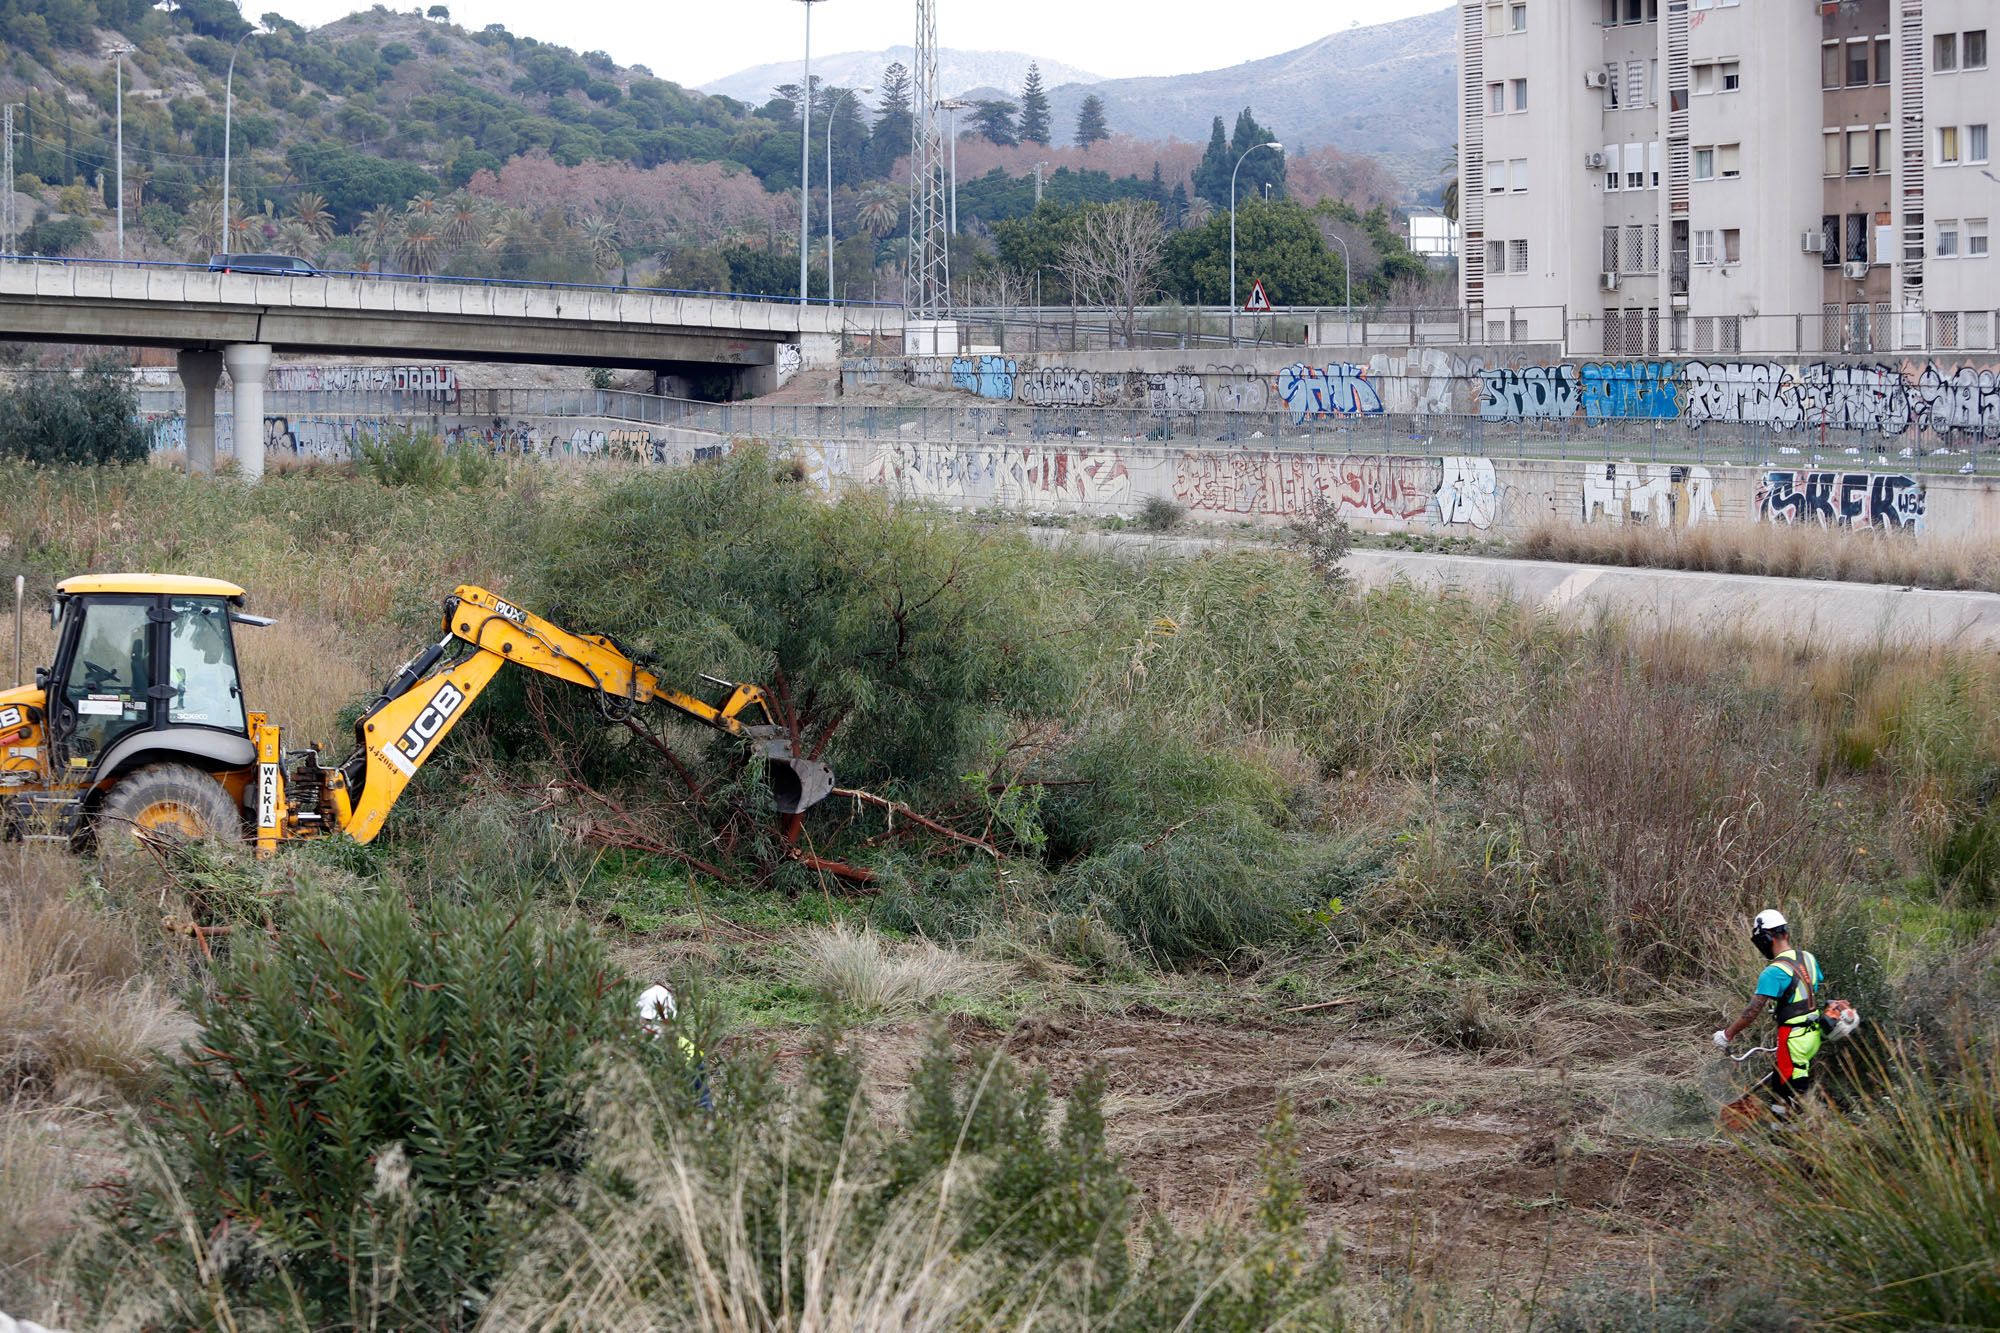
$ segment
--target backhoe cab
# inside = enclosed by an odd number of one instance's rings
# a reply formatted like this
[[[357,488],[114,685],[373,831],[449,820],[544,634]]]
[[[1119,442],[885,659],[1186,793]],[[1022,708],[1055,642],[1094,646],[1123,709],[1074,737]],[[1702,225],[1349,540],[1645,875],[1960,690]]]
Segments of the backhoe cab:
[[[37,670],[34,684],[0,693],[0,819],[7,836],[69,842],[91,831],[251,839],[263,854],[290,840],[340,833],[366,843],[378,835],[397,799],[502,667],[511,661],[595,692],[609,717],[658,703],[744,742],[764,767],[779,814],[799,814],[825,798],[834,784],[827,765],[797,757],[762,688],[736,684],[720,706],[668,688],[605,635],[574,635],[477,587],[460,587],[445,603],[444,636],[398,671],[356,723],[357,750],[343,762],[328,766],[317,748],[286,750],[279,726],[246,707],[237,668],[234,629],[272,623],[243,613],[244,590],[223,580],[137,573],[71,578],[58,585],[52,614],[58,637],[54,664]]]

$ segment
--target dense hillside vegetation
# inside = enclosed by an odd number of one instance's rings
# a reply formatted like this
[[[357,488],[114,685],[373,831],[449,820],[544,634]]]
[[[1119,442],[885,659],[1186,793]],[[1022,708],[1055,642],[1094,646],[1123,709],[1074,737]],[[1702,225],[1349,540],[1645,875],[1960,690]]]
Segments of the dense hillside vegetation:
[[[293,252],[326,267],[571,281],[659,282],[681,287],[787,293],[795,290],[801,90],[779,86],[759,105],[689,91],[598,50],[580,53],[490,26],[475,31],[453,24],[447,5],[397,12],[381,6],[311,31],[272,12],[253,25],[226,0],[193,0],[166,11],[131,0],[0,0],[6,43],[0,95],[20,104],[15,168],[24,228],[15,249],[29,254],[114,254],[116,70],[112,50],[124,44],[126,256],[197,260],[220,248]],[[999,265],[992,232],[1036,211],[1035,164],[1046,164],[1039,197],[1059,221],[1081,206],[1131,200],[1156,202],[1169,229],[1201,223],[1211,168],[1194,144],[1151,144],[1101,115],[1050,118],[1045,96],[1029,86],[1018,103],[991,98],[961,128],[965,133],[955,274],[989,286]],[[907,203],[909,75],[894,64],[880,72],[872,105],[839,88],[814,84],[814,235],[823,236],[822,129],[830,123],[836,265],[843,293],[898,295]],[[1386,176],[1365,159],[1323,150],[1296,165],[1290,199],[1352,224],[1394,196]],[[222,165],[226,136],[230,147],[231,226],[224,241]],[[1188,272],[1165,275],[1164,289],[1189,296],[1202,284]],[[1256,124],[1247,109],[1216,106],[1218,118]],[[1385,211],[1371,230],[1392,243],[1397,229]],[[234,110],[226,117],[224,90],[234,58]],[[1395,280],[1393,266],[1358,277]]]

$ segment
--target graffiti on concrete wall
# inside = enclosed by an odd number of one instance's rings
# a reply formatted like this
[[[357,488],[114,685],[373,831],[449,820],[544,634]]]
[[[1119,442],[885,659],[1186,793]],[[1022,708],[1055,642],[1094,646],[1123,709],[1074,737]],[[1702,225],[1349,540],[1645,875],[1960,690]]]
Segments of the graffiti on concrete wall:
[[[1823,471],[1773,471],[1766,474],[1756,490],[1755,511],[1760,522],[1816,522],[1823,525],[1913,532],[1922,527],[1926,511],[1926,491],[1922,482],[1908,475]]]
[[[851,474],[846,443],[838,441],[815,441],[798,446],[794,455],[806,481],[823,492],[830,493]]]
[[[1558,365],[1547,367],[1498,368],[1480,372],[1479,416],[1486,421],[1521,421],[1564,420],[1574,415],[1581,400],[1580,385],[1569,366]]]
[[[1276,377],[1277,394],[1290,411],[1295,425],[1309,420],[1361,415],[1381,415],[1384,411],[1383,402],[1375,386],[1369,382],[1367,369],[1352,363],[1331,363],[1323,367],[1308,367],[1300,362],[1279,372]]]
[[[1468,389],[1463,407],[1460,401],[1460,387],[1475,383],[1483,366],[1480,358],[1436,348],[1411,349],[1407,354],[1377,354],[1371,357],[1368,379],[1377,388],[1388,414],[1424,415],[1444,415],[1470,410],[1472,395]]]
[[[1248,366],[1211,364],[1206,369],[1211,407],[1215,410],[1248,413],[1260,413],[1270,410],[1276,384],[1271,376]]]
[[[1602,362],[1481,370],[1479,413],[1486,421],[1562,421],[1581,414],[1588,420],[1677,420],[1694,427],[1715,423],[1756,425],[1777,430],[1821,429],[1898,436],[1912,429],[2000,436],[2000,371],[1968,366],[1950,369],[1927,363],[1906,366],[1817,363],[1794,366],[1772,360],[1690,361],[1678,362]]]
[[[1017,364],[1013,359],[994,355],[956,357],[952,359],[950,371],[952,388],[971,392],[982,398],[1008,400],[1015,396]]]
[[[456,369],[450,366],[369,366],[345,365],[337,366],[275,366],[268,373],[267,390],[283,392],[395,392],[413,395],[427,402],[451,406],[459,401],[460,386]]]
[[[1207,393],[1200,376],[1188,368],[1179,371],[1145,376],[1146,408],[1150,416],[1158,418],[1172,418],[1192,416],[1204,411],[1207,403]]]
[[[1500,501],[1500,489],[1493,461],[1489,458],[1448,456],[1441,460],[1441,475],[1436,493],[1438,520],[1446,525],[1467,525],[1483,531],[1491,528],[1497,520]]]
[[[1132,499],[1132,481],[1123,452],[1038,445],[956,446],[901,442],[880,451],[863,479],[871,484],[885,486],[906,497],[955,504],[1076,504],[1120,505]]]
[[[1123,375],[1061,367],[1050,367],[1023,372],[1016,379],[1015,401],[1034,406],[1107,406],[1115,403],[1123,387]]]
[[[777,383],[781,387],[790,382],[803,368],[803,353],[801,348],[794,344],[780,343],[776,349],[775,367]]]
[[[1689,528],[1718,519],[1714,478],[1704,466],[1615,464],[1586,464],[1580,489],[1581,519],[1586,525],[1595,522],[1624,523],[1651,523],[1661,527]]]
[[[1249,516],[1290,517],[1304,513],[1317,496],[1334,501],[1343,516],[1411,520],[1423,519],[1431,510],[1443,477],[1438,459],[1374,455],[1329,456],[1269,451],[1202,450],[1181,452],[1175,460],[1173,497],[1193,512]]]
[[[393,428],[393,423],[380,418],[334,417],[267,415],[264,420],[266,454],[286,454],[295,457],[333,461],[351,458],[358,441],[375,439]]]

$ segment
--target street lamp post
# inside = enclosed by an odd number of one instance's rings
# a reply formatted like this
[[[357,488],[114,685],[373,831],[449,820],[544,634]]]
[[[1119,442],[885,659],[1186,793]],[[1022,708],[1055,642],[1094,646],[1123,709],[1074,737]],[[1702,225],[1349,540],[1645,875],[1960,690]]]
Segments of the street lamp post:
[[[949,167],[950,183],[949,200],[950,222],[949,231],[955,236],[958,232],[956,150],[958,135],[956,120],[958,111],[971,108],[972,103],[963,99],[953,98],[943,100],[938,103],[939,108],[949,112],[951,145]]]
[[[220,254],[229,250],[229,226],[231,219],[231,147],[233,127],[233,76],[234,66],[244,40],[260,30],[254,25],[236,39],[228,66],[225,84],[225,147],[223,177],[223,193],[220,228],[217,250]]]
[[[824,0],[797,0],[805,6],[805,30],[804,73],[800,92],[802,121],[801,150],[801,193],[799,283],[799,303],[803,305],[809,302],[809,255],[810,175],[809,168],[810,122],[812,95],[810,63],[810,18],[811,6]]]
[[[1234,317],[1237,307],[1236,276],[1236,215],[1237,175],[1244,160],[1252,153],[1261,149],[1282,150],[1283,145],[1276,141],[1253,146],[1243,152],[1232,170],[1231,185],[1229,287],[1229,311],[1228,326],[1230,342],[1234,347]]]
[[[1352,344],[1351,289],[1351,260],[1346,242],[1338,236],[1329,234],[1328,238],[1340,247],[1343,257],[1344,272],[1346,293],[1344,311],[1344,341],[1348,344]]]
[[[125,257],[124,231],[125,193],[122,125],[123,113],[123,94],[122,69],[123,57],[135,48],[123,44],[110,47],[107,53],[114,56],[116,64],[116,190],[117,194],[116,229],[118,257],[122,261]],[[12,190],[13,186],[11,181],[5,183],[5,188]]]
[[[827,108],[826,199],[828,275],[828,296],[830,304],[835,298],[834,269],[835,240],[834,229],[833,134],[837,109],[842,98],[873,94],[873,87],[862,88],[841,90],[831,97]]]

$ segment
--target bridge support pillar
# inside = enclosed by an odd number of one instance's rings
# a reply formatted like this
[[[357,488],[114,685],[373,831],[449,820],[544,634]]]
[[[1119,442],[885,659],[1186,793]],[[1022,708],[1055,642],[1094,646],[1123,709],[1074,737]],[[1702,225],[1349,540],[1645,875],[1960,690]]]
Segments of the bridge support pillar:
[[[217,351],[206,349],[181,349],[177,355],[177,366],[185,397],[184,435],[187,471],[195,476],[214,473],[216,458],[215,423],[215,392],[222,370],[222,355]]]
[[[247,482],[260,480],[264,471],[264,400],[265,380],[272,356],[271,346],[262,344],[231,344],[221,354],[231,376],[233,391],[233,438],[239,473]]]

